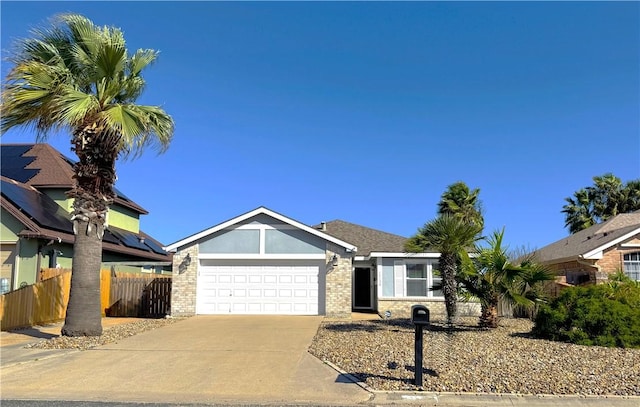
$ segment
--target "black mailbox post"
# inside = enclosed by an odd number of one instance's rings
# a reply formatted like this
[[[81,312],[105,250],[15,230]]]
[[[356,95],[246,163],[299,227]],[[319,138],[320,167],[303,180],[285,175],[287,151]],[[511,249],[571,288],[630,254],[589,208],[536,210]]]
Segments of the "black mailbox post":
[[[419,387],[423,387],[423,328],[429,325],[430,318],[429,311],[424,305],[413,305],[411,309],[411,321],[415,327],[415,361],[414,365],[415,367],[415,377],[414,384]]]

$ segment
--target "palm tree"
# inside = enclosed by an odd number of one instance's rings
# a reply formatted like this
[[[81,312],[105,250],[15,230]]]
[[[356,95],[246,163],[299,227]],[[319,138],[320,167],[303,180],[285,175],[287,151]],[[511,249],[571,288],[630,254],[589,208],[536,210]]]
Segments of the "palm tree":
[[[593,177],[594,182],[594,186],[588,187],[593,193],[593,204],[595,213],[600,217],[601,221],[605,221],[611,217],[621,213],[620,208],[624,203],[624,186],[620,178],[616,177],[612,173],[608,173],[601,176],[597,176]]]
[[[512,305],[519,305],[528,309],[532,308],[543,297],[542,290],[542,283],[553,280],[553,276],[543,267],[533,262],[531,256],[527,256],[521,260],[519,264],[513,264],[509,259],[506,247],[503,247],[504,228],[500,231],[496,231],[487,239],[488,247],[479,248],[473,258],[467,258],[462,271],[458,277],[463,288],[470,294],[479,299],[481,306],[481,314],[479,322],[480,327],[493,328],[498,326],[498,306],[501,299]]]
[[[561,212],[565,214],[565,225],[572,234],[606,220],[621,213],[627,213],[640,210],[640,179],[629,181],[625,184],[617,177],[610,173],[593,177],[594,185],[576,191],[573,198],[565,198],[566,203]]]
[[[438,204],[438,214],[441,215],[447,214],[462,218],[465,221],[477,224],[483,227],[484,223],[481,204],[479,197],[480,190],[477,188],[472,190],[463,182],[460,181],[448,186],[446,191],[442,194],[441,199]]]
[[[451,328],[457,311],[457,288],[456,277],[461,254],[472,247],[475,242],[479,239],[478,235],[482,229],[481,225],[469,223],[458,217],[448,214],[444,214],[429,222],[419,229],[417,233],[406,242],[405,251],[414,253],[434,250],[440,253],[439,265],[442,276],[442,288],[445,302],[447,317],[447,323]]]
[[[116,28],[95,26],[88,18],[75,14],[63,14],[53,20],[50,27],[34,31],[33,38],[20,40],[10,58],[13,64],[2,90],[2,114],[0,129],[2,133],[14,127],[23,126],[35,129],[38,141],[43,141],[52,131],[67,130],[71,135],[71,150],[75,152],[79,160],[74,166],[75,186],[67,195],[74,200],[72,216],[75,236],[70,297],[62,334],[69,336],[96,336],[102,334],[99,287],[102,241],[108,209],[114,198],[115,163],[118,158],[136,158],[147,147],[154,147],[160,152],[165,152],[172,138],[174,126],[172,118],[160,107],[134,104],[146,85],[140,72],[157,59],[157,52],[149,49],[128,53],[122,31]]]
[[[592,204],[593,200],[593,194],[589,189],[583,188],[574,193],[574,198],[565,198],[566,203],[561,212],[565,214],[565,227],[568,227],[571,234],[575,233],[581,230],[585,229],[598,223]]]

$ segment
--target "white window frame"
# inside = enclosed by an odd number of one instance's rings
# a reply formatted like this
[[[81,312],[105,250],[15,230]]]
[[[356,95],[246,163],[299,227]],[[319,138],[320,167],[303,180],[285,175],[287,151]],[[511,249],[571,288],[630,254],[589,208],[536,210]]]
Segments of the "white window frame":
[[[402,259],[393,261],[394,274],[394,296],[393,298],[422,299],[443,299],[443,296],[435,296],[433,291],[428,288],[433,287],[434,281],[433,265],[439,263],[439,261],[435,259]],[[427,289],[426,296],[407,296],[407,280],[419,280],[407,277],[407,264],[425,264],[427,273],[426,279]]]
[[[630,275],[631,270],[628,269],[628,266],[633,265],[635,266],[634,274],[638,272],[636,270],[640,269],[640,252],[633,252],[629,253],[625,253],[623,256],[623,270],[625,274],[633,280],[640,281],[640,275],[636,278]],[[631,256],[636,258],[630,258]]]

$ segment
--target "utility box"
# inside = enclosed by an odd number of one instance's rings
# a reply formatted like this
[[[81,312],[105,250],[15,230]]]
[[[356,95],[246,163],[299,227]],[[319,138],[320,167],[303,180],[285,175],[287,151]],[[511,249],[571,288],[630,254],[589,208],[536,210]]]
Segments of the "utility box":
[[[428,309],[423,305],[413,305],[411,309],[411,321],[414,325],[419,326],[428,326],[430,323],[430,314]]]

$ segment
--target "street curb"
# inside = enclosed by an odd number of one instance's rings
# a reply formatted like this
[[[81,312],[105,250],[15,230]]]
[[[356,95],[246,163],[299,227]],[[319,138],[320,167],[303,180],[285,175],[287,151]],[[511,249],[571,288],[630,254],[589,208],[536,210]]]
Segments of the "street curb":
[[[323,364],[324,363],[360,387],[373,395],[376,391],[365,383],[360,380],[356,377],[351,374],[344,371],[336,365],[331,362],[326,360],[322,360]]]

